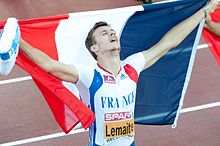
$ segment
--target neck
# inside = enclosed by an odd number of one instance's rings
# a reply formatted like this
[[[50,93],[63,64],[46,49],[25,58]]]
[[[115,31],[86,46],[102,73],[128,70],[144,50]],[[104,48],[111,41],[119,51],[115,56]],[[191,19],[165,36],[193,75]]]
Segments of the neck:
[[[98,64],[106,70],[110,72],[115,76],[117,75],[120,69],[120,60],[119,53],[118,55],[110,56],[105,56],[99,57],[97,58],[98,62]]]

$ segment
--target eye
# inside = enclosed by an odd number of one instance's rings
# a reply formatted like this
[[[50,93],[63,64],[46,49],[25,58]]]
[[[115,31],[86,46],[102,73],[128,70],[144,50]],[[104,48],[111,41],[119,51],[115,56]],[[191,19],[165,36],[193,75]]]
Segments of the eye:
[[[103,32],[102,34],[103,36],[108,34],[106,33],[108,32]]]

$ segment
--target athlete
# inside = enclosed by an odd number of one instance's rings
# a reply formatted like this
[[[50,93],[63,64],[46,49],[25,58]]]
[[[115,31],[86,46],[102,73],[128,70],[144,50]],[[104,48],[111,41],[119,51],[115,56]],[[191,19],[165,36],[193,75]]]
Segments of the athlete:
[[[95,114],[96,119],[90,128],[90,139],[89,146],[134,146],[134,135],[135,131],[134,120],[134,110],[136,90],[139,73],[143,70],[154,64],[157,60],[171,49],[174,48],[182,42],[204,18],[212,12],[217,4],[217,0],[211,0],[206,6],[198,11],[190,17],[171,29],[158,43],[148,50],[131,55],[123,61],[120,61],[120,42],[114,30],[105,22],[97,22],[88,34],[85,44],[88,49],[97,62],[94,66],[67,65],[49,58],[47,55],[32,47],[28,43],[21,39],[20,44],[20,48],[23,53],[47,72],[60,79],[66,81],[73,83],[78,87],[84,103],[88,105]]]

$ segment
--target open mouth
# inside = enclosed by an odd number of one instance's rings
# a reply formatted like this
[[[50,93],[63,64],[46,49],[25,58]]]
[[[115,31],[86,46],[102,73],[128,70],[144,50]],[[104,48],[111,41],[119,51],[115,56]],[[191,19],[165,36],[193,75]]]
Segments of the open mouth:
[[[117,42],[117,40],[118,39],[115,38],[111,39],[110,43],[111,42]]]

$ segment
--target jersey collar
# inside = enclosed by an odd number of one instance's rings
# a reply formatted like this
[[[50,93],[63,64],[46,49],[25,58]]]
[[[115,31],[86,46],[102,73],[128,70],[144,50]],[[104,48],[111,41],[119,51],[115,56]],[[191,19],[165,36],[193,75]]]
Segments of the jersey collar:
[[[112,75],[114,74],[104,68],[98,63],[97,62],[97,66],[102,70]],[[121,70],[121,66],[120,65],[120,69],[117,74],[118,75],[119,74]]]

